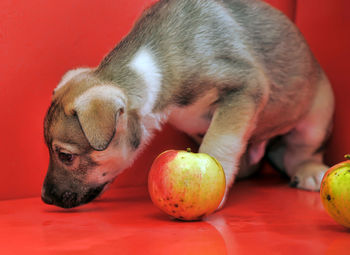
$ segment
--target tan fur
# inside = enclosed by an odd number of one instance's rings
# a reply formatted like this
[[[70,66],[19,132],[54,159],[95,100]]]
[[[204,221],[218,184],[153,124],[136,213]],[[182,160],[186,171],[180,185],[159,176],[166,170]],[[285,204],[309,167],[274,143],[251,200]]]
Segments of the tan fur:
[[[83,131],[91,146],[96,150],[105,150],[114,136],[116,129],[116,124],[120,115],[123,114],[127,103],[125,96],[117,87],[104,85],[102,86],[96,86],[91,88],[78,97],[74,102],[73,110],[76,114]],[[90,117],[94,115],[94,119]]]

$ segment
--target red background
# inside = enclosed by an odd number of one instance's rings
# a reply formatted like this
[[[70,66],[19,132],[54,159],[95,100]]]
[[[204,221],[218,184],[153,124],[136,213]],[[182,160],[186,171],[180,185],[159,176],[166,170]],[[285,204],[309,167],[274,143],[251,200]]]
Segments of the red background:
[[[142,10],[155,0],[105,0],[95,1],[89,0],[33,1],[4,0],[0,2],[0,115],[1,119],[0,132],[0,199],[6,199],[33,196],[38,196],[48,163],[48,156],[43,137],[43,119],[50,102],[51,94],[63,74],[69,69],[80,66],[96,66],[107,52],[127,33]],[[327,0],[268,0],[272,4],[282,10],[295,22],[305,36],[315,54],[331,80],[336,96],[336,108],[334,132],[326,156],[326,161],[330,164],[340,161],[345,153],[350,153],[350,135],[348,129],[350,122],[348,111],[350,107],[350,79],[348,73],[350,54],[350,2],[346,0],[331,1]],[[115,185],[140,185],[146,182],[147,171],[155,155],[168,148],[184,148],[193,144],[186,136],[167,126],[164,131],[157,135],[150,146],[135,163],[133,167],[125,172],[117,181]]]

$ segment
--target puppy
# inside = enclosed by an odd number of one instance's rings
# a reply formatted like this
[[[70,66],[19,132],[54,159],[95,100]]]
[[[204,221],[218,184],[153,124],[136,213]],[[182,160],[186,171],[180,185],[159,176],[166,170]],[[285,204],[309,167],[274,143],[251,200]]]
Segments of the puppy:
[[[223,205],[228,191],[236,177],[247,177],[254,172],[265,153],[271,162],[290,176],[293,187],[309,190],[318,190],[323,176],[327,168],[322,162],[324,145],[330,133],[334,102],[330,83],[297,28],[282,14],[265,3],[254,0],[160,0],[144,12],[131,31],[102,61],[98,67],[71,70],[67,73],[54,91],[52,102],[45,119],[44,133],[50,156],[49,166],[42,190],[42,198],[44,202],[66,208],[70,208],[89,202],[98,196],[123,170],[129,166],[151,138],[154,131],[161,129],[163,123],[168,122],[200,143],[199,151],[212,155],[221,163],[225,172],[227,187]]]

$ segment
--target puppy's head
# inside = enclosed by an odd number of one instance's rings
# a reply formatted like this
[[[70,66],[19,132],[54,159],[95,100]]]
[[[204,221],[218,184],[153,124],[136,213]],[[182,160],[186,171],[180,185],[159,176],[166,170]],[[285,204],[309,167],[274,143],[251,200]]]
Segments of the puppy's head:
[[[122,170],[126,168],[131,162],[140,140],[140,129],[138,125],[138,114],[127,113],[127,100],[125,94],[115,85],[103,83],[94,75],[92,70],[86,69],[79,69],[68,72],[63,78],[60,84],[56,89],[53,96],[52,103],[45,118],[44,128],[45,140],[49,150],[50,160],[47,174],[42,189],[42,200],[47,203],[66,208],[70,208],[90,202],[106,189],[106,188]]]

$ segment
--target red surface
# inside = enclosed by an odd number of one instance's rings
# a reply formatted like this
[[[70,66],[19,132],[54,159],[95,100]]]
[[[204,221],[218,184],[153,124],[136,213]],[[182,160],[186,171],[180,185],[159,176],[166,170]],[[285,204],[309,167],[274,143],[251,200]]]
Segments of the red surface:
[[[333,255],[348,254],[350,247],[349,231],[336,223],[323,210],[318,193],[298,190],[288,187],[288,182],[275,173],[267,172],[250,180],[239,182],[234,186],[225,208],[202,221],[196,222],[182,222],[172,220],[153,205],[143,188],[127,188],[110,191],[100,199],[88,205],[72,210],[59,209],[42,203],[39,198],[20,199],[0,202],[0,251],[2,255],[23,254],[66,254],[168,254],[191,254],[195,255],[232,254],[246,255],[257,254],[309,254],[329,254]]]

